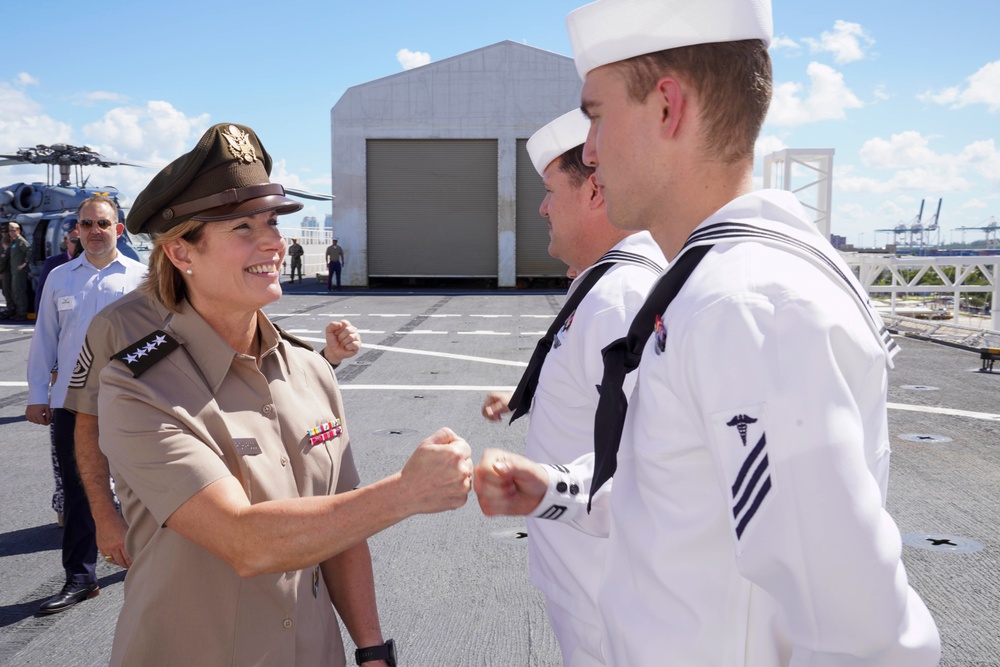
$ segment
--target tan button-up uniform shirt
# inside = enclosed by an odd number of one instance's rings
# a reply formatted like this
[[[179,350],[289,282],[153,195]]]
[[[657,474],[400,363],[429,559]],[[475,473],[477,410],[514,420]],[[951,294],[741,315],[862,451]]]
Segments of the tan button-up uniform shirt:
[[[129,528],[125,545],[134,561],[125,580],[125,599],[116,630],[111,665],[186,664],[225,665],[345,665],[337,619],[318,564],[307,570],[243,578],[219,558],[164,526],[167,518],[191,496],[218,479],[232,475],[239,480],[252,504],[268,500],[330,494],[352,489],[359,483],[345,431],[342,436],[314,446],[309,442],[308,429],[343,417],[342,398],[329,364],[319,355],[284,341],[263,313],[258,314],[262,353],[260,370],[253,357],[236,354],[187,303],[161,328],[181,344],[136,379],[122,361],[111,361],[100,374],[101,389],[98,404],[101,449],[108,457]],[[95,319],[137,342],[152,332],[149,325],[159,304],[135,297],[106,309]]]

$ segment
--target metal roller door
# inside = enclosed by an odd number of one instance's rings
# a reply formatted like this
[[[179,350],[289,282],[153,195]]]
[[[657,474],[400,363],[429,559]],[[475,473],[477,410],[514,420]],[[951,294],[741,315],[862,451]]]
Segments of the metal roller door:
[[[562,262],[548,255],[549,238],[547,221],[537,212],[546,193],[541,178],[535,170],[526,149],[527,139],[517,139],[516,209],[516,276],[521,277],[535,277],[564,276],[568,267]]]
[[[367,188],[368,272],[372,277],[496,277],[498,268],[497,234],[498,224],[498,149],[496,140],[396,140],[368,139],[367,144]]]

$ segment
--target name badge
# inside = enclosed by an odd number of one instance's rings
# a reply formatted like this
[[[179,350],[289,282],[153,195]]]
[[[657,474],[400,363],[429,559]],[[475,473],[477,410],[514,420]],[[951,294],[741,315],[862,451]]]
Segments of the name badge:
[[[262,451],[255,438],[245,438],[243,439],[235,439],[232,441],[237,452],[245,456],[249,456],[261,454]]]
[[[57,310],[60,311],[72,310],[75,306],[75,296],[72,295],[68,296],[62,296],[57,299]]]

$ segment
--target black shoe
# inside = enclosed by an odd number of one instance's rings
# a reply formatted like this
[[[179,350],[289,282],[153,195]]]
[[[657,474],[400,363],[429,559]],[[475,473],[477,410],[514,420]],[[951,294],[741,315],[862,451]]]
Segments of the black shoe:
[[[58,613],[66,610],[86,599],[96,597],[99,593],[99,587],[97,583],[82,584],[78,583],[66,583],[58,595],[52,597],[41,605],[38,613],[41,615],[48,615]]]

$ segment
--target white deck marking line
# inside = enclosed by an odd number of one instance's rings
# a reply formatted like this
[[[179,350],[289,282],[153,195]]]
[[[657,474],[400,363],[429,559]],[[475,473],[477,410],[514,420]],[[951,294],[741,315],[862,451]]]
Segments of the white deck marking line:
[[[1000,421],[1000,415],[947,408],[891,403],[887,403],[887,407],[891,409],[929,413],[953,416],[992,421]]]
[[[355,317],[359,317],[362,315],[359,313],[320,313],[318,314],[310,315],[313,317],[327,317],[336,318]]]
[[[385,318],[394,317],[412,317],[412,314],[406,314],[398,313],[400,314],[392,313],[369,313],[368,316],[373,317],[387,317]]]
[[[544,336],[548,331],[537,331],[533,332],[529,331],[524,331],[517,334],[523,336]]]
[[[512,317],[512,315],[506,314],[470,314],[469,317],[492,318],[507,318]]]
[[[459,335],[489,335],[508,336],[512,334],[509,332],[501,332],[481,330],[477,330],[473,331],[461,331],[455,332]]]
[[[439,335],[446,335],[450,332],[446,331],[428,330],[412,330],[410,331],[397,331],[393,332],[394,334],[405,335],[430,334]]]
[[[428,317],[435,318],[460,317],[462,316],[459,314],[432,314]]]
[[[0,381],[0,387],[27,387],[28,383],[25,381]]]
[[[341,391],[352,390],[420,391],[424,392],[431,391],[473,391],[478,392],[501,391],[511,392],[515,390],[516,386],[499,386],[485,385],[479,386],[457,385],[373,385],[351,384],[340,384]]]
[[[362,343],[363,348],[419,355],[430,356],[452,359],[469,361],[525,368],[528,362],[512,361],[449,353],[428,351],[386,346],[366,343]],[[325,339],[309,338],[303,336],[303,340],[310,342],[325,342]]]
[[[521,317],[530,318],[554,319],[554,315],[543,315],[523,314],[525,315],[521,315]]]

